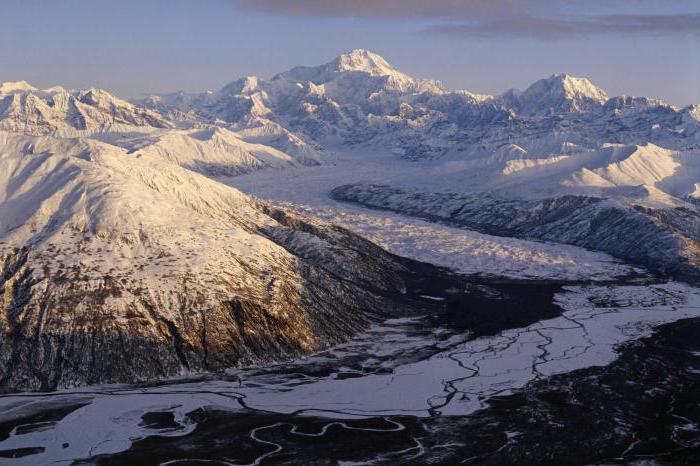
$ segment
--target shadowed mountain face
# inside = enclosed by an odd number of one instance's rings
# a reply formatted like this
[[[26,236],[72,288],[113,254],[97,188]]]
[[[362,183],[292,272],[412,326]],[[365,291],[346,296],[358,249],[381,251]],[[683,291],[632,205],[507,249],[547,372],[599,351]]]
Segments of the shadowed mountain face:
[[[42,390],[106,382],[124,382],[266,362],[306,354],[343,341],[380,316],[410,313],[410,304],[400,307],[395,297],[405,290],[408,271],[397,259],[367,241],[328,224],[291,215],[175,165],[127,156],[125,150],[97,142],[6,135],[0,160],[0,190],[5,194],[0,206],[0,289],[3,297],[0,312],[0,386],[4,390]]]

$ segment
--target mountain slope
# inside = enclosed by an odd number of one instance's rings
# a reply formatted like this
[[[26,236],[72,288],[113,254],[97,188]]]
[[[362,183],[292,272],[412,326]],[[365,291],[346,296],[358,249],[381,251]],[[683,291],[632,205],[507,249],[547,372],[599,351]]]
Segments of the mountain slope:
[[[423,168],[419,177],[407,176],[395,179],[393,185],[358,183],[337,188],[330,194],[336,199],[450,223],[491,234],[566,243],[606,252],[616,257],[652,268],[657,271],[695,280],[700,276],[700,211],[698,207],[698,185],[700,178],[700,150],[680,152],[649,144],[628,146],[611,144],[597,150],[587,150],[543,158],[533,158],[528,151],[516,145],[507,146],[491,156],[465,162],[456,160],[446,164],[437,163]]]
[[[559,74],[535,82],[523,92],[511,91],[499,99],[503,104],[516,110],[517,114],[530,115],[543,115],[556,113],[593,111],[600,110],[608,99],[608,95],[602,90],[585,78],[579,78],[564,74]]]
[[[270,146],[244,141],[238,134],[223,128],[214,126],[197,129],[168,131],[115,139],[109,137],[105,138],[114,144],[127,149],[133,157],[170,162],[210,177],[223,176],[233,176],[266,168],[293,168],[301,165],[298,159]],[[310,160],[305,163],[311,164]]]
[[[68,137],[85,136],[107,130],[128,131],[140,128],[172,128],[173,124],[157,113],[146,109],[140,108],[126,101],[117,98],[103,90],[93,88],[77,91],[68,91],[58,87],[40,91],[27,83],[5,83],[0,86],[0,129],[36,135],[51,134]]]
[[[349,233],[312,220],[297,218],[261,204],[236,191],[169,163],[128,154],[123,150],[93,140],[40,138],[0,133],[0,291],[3,297],[0,320],[0,386],[4,390],[48,389],[106,382],[126,382],[268,361],[304,354],[343,340],[365,326],[378,309],[389,315],[400,311],[386,296],[404,289],[405,268],[377,247]]]
[[[586,195],[564,195],[534,200],[498,197],[489,193],[469,194],[406,190],[384,185],[355,184],[340,186],[330,193],[337,200],[359,203],[369,207],[385,209],[432,220],[444,222],[494,235],[542,240],[570,244],[608,253],[621,259],[646,266],[657,272],[695,281],[700,279],[700,210],[691,204],[682,204],[675,206],[656,206],[626,198],[611,198]]]

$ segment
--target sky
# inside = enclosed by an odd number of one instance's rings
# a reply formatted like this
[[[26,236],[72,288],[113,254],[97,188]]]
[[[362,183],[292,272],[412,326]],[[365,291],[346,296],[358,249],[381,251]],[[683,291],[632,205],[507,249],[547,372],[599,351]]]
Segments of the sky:
[[[357,47],[378,53],[397,68],[413,76],[438,79],[448,87],[495,95],[513,87],[523,89],[538,79],[560,72],[587,77],[612,95],[634,95],[661,98],[678,105],[700,103],[700,0],[49,0],[2,0],[0,36],[0,81],[25,80],[39,87],[61,85],[68,88],[101,87],[119,96],[135,98],[155,93],[217,89],[241,76],[254,75],[266,78],[297,65],[319,65]]]

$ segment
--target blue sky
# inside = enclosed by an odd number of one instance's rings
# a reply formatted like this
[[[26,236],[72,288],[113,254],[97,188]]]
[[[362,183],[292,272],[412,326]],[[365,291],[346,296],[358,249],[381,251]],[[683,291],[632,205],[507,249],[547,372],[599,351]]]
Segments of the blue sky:
[[[656,96],[677,104],[700,103],[700,0],[279,0],[3,0],[0,33],[0,81],[24,79],[38,86],[102,87],[124,97],[137,97],[156,92],[214,90],[239,77],[251,74],[267,77],[298,64],[319,65],[352,48],[365,48],[381,54],[394,66],[414,76],[439,79],[449,87],[468,89],[475,92],[498,93],[512,87],[523,88],[537,79],[559,72],[588,77],[613,95],[623,94]]]

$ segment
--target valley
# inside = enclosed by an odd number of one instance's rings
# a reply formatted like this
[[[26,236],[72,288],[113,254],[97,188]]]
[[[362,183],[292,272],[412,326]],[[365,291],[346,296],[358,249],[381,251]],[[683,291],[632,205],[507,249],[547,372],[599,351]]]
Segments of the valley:
[[[5,464],[457,464],[540,464],[556,457],[564,464],[634,464],[642,459],[664,464],[691,464],[700,447],[700,418],[696,394],[700,388],[700,287],[700,111],[697,105],[678,107],[652,98],[609,95],[587,79],[560,73],[496,96],[449,89],[436,81],[408,76],[371,51],[356,49],[319,66],[298,66],[267,79],[248,75],[215,91],[161,94],[127,101],[100,89],[37,88],[23,81],[0,84],[0,463]]]

